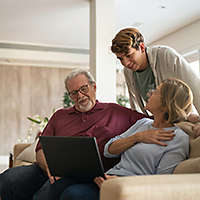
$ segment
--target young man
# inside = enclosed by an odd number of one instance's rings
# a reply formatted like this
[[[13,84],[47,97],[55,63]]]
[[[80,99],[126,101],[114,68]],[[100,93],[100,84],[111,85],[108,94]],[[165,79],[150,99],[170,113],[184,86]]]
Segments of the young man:
[[[144,42],[144,39],[142,35],[137,29],[133,28],[127,28],[122,30],[117,33],[115,37],[112,41],[112,45],[111,50],[117,57],[121,62],[124,67],[124,73],[129,92],[130,100],[131,107],[138,110],[138,106],[142,112],[146,113],[144,107],[146,104],[148,98],[147,95],[148,91],[154,89],[164,80],[171,77],[179,79],[183,81],[188,84],[192,91],[194,96],[194,105],[199,114],[200,112],[200,95],[198,86],[200,83],[200,77],[192,71],[191,67],[185,59],[173,49],[165,46],[161,46],[147,47]]]

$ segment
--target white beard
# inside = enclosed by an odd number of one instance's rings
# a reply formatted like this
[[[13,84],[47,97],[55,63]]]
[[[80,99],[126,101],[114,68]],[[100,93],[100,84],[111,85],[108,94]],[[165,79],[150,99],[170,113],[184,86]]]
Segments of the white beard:
[[[92,109],[93,105],[91,100],[89,100],[87,106],[83,106],[80,104],[79,103],[79,108],[81,111],[86,112]]]

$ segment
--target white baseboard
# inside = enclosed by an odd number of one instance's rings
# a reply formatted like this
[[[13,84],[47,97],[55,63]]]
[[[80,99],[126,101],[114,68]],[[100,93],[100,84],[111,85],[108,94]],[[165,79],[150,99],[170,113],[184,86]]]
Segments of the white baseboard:
[[[9,156],[5,155],[0,155],[0,165],[8,165],[9,161]]]

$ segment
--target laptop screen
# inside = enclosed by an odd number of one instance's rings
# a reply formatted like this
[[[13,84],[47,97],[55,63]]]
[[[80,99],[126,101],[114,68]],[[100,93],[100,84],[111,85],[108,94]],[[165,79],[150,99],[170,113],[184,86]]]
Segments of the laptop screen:
[[[74,137],[48,136],[40,136],[40,140],[46,159],[50,172],[52,176],[57,176],[61,177],[65,176],[69,177],[92,178],[100,176],[104,177],[104,171],[103,166],[95,137],[83,137],[85,136],[78,137],[72,136]]]

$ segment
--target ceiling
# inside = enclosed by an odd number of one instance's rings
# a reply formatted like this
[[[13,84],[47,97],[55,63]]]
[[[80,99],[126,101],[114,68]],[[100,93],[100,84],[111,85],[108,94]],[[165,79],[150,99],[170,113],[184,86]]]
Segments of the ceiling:
[[[84,49],[89,49],[89,0],[0,0],[0,42],[2,42],[46,45],[69,48]],[[200,0],[119,0],[115,0],[117,17],[117,31],[123,27],[132,26],[138,26],[141,31],[144,35],[147,43],[150,43],[196,20],[200,19]]]

